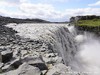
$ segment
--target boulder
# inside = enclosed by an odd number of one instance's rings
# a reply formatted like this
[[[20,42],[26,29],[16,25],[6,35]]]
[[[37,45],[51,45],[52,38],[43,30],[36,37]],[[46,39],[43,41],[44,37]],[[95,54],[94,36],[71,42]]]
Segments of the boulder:
[[[65,65],[61,63],[58,64],[54,66],[48,71],[46,75],[72,75],[70,69],[70,68]]]
[[[48,69],[46,65],[42,59],[41,57],[27,56],[29,57],[24,57],[26,58],[22,59],[22,62],[26,62],[31,65],[37,67],[41,70],[47,70]]]
[[[11,63],[11,65],[13,68],[17,69],[22,63],[20,59],[17,59]]]
[[[30,65],[26,64],[28,63],[23,63],[17,70],[13,70],[6,73],[0,74],[1,75],[41,75],[41,74],[40,70],[36,67],[34,67]]]
[[[22,63],[20,59],[16,59],[14,60],[13,60],[10,62],[6,64],[2,67],[3,72],[5,72],[13,70],[18,68]]]
[[[29,65],[26,63],[22,64],[18,69],[17,72],[18,74],[16,75],[41,75],[41,74],[40,70],[36,67],[34,67],[30,65]]]
[[[3,51],[1,52],[2,58],[2,62],[5,63],[11,60],[12,56],[13,56],[13,52],[10,50],[5,50],[7,51]]]

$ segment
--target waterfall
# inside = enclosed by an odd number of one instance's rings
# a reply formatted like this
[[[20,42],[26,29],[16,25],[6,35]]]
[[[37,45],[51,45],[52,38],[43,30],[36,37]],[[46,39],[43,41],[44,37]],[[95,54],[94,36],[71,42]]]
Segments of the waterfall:
[[[84,34],[77,35],[75,38],[78,43],[79,43],[78,50],[78,51],[72,63],[71,64],[74,70],[75,70],[84,74],[91,75],[100,75],[100,62],[99,58],[100,52],[100,41],[98,36],[97,38],[97,36],[93,34],[88,32],[84,32]]]
[[[70,65],[68,64],[72,61],[75,54],[77,50],[77,45],[76,47],[75,41],[73,37],[74,36],[73,31],[74,31],[73,27],[69,27],[65,24],[17,24],[19,25],[15,24],[9,24],[6,26],[12,28],[18,32],[18,35],[22,36],[20,37],[29,38],[35,40],[41,40],[45,42],[50,43],[48,44],[52,46],[49,47],[53,50],[51,51],[58,53],[58,55],[62,57],[63,61],[63,63],[66,65]],[[69,31],[70,29],[70,33]]]
[[[80,72],[88,75],[100,75],[99,71],[100,69],[100,62],[99,58],[100,52],[100,43],[99,38],[94,35],[90,33],[86,32],[83,34],[77,34],[77,32],[75,28],[73,27],[75,26],[68,26],[65,24],[9,24],[6,26],[12,28],[18,32],[17,35],[19,35],[24,38],[29,38],[33,40],[38,40],[48,43],[47,45],[48,45],[49,50],[51,50],[55,53],[59,53],[57,54],[62,57],[63,61],[64,64],[68,66],[71,66],[72,69],[77,72],[80,73]]]

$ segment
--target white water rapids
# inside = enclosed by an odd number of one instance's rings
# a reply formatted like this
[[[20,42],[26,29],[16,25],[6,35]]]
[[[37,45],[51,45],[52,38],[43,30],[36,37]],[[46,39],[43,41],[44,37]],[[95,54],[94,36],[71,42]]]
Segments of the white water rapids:
[[[54,48],[60,51],[62,55],[63,59],[65,59],[65,62],[70,62],[70,67],[71,65],[72,69],[78,72],[80,72],[84,74],[85,72],[88,75],[100,75],[100,62],[99,58],[100,54],[100,45],[99,38],[97,38],[92,34],[86,32],[85,34],[81,35],[82,34],[78,35],[77,36],[76,31],[74,27],[75,26],[69,26],[69,27],[67,26],[69,30],[72,34],[71,36],[70,34],[64,31],[67,29],[62,29],[57,25],[41,25],[43,26],[39,25],[40,26],[36,25],[30,25],[32,27],[29,27],[29,25],[12,25],[8,25],[8,27],[11,27],[19,32],[19,36],[20,35],[27,37],[34,38],[32,39],[37,39],[37,36],[42,37],[46,39],[51,38],[53,38],[50,40],[54,40],[54,42],[58,45],[53,47],[56,47]],[[77,51],[74,49],[76,49],[74,45],[73,45],[74,43],[72,38],[70,37],[74,37],[75,41],[76,40],[78,47],[78,51],[75,53],[77,53],[74,57],[74,59],[72,58],[70,54],[72,50]],[[67,47],[69,51],[66,51],[66,47]],[[73,59],[71,62],[70,58]],[[67,46],[65,46],[63,45],[67,44]],[[72,47],[70,47],[68,46],[72,45]],[[36,34],[36,33],[40,33],[41,34]],[[71,44],[68,42],[71,41]],[[25,28],[26,26],[26,30]],[[47,34],[48,32],[48,36]],[[44,36],[45,34],[45,37]],[[62,45],[64,46],[61,46]]]

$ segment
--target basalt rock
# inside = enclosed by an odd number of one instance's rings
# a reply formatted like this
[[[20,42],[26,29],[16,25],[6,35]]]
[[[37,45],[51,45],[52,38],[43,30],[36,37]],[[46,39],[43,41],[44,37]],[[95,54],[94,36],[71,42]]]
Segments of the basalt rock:
[[[5,50],[7,51],[3,51],[1,52],[2,58],[2,62],[5,63],[11,60],[12,56],[13,56],[13,52],[9,50]]]
[[[78,31],[82,33],[84,33],[84,31],[90,32],[96,34],[96,36],[100,36],[100,26],[93,27],[89,26],[76,26],[78,25],[75,26]]]

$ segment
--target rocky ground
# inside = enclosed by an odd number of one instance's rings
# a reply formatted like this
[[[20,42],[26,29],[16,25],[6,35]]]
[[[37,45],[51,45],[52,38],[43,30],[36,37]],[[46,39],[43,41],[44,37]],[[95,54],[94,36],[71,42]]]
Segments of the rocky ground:
[[[73,73],[74,71],[67,65],[70,63],[74,56],[76,51],[76,45],[73,45],[74,41],[71,42],[70,40],[73,40],[72,35],[69,35],[70,33],[66,27],[64,27],[64,25],[53,25],[33,24],[18,24],[20,25],[14,24],[10,24],[6,26],[0,26],[0,53],[1,51],[0,58],[0,70],[1,74],[0,75],[81,75],[78,73]],[[65,55],[62,55],[60,51],[63,50],[65,50],[61,52],[66,52]],[[67,41],[63,40],[66,39],[67,39]],[[66,32],[66,34],[63,33]],[[69,55],[69,56],[67,55],[68,53]],[[66,61],[65,59],[66,57]]]

